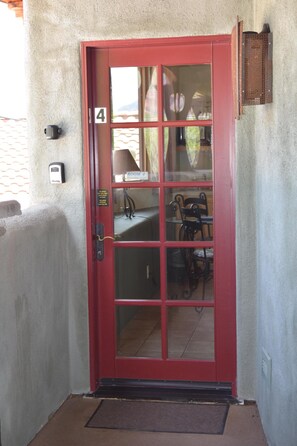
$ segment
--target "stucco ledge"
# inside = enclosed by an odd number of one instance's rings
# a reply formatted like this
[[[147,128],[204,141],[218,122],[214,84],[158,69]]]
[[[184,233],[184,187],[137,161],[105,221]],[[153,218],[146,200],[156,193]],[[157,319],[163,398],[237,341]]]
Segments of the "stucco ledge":
[[[60,219],[66,219],[64,212],[59,207],[51,204],[43,203],[41,204],[34,205],[24,210],[23,210],[21,214],[0,219],[0,237],[5,235],[7,232],[18,231],[22,231],[26,228],[30,227],[47,225],[46,224]]]

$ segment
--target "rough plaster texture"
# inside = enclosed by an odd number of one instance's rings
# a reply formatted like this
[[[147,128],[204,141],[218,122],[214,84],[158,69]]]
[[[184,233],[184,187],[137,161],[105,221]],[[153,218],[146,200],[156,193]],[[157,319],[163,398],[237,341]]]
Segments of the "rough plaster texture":
[[[236,158],[236,262],[237,278],[236,282],[237,294],[237,357],[238,397],[255,400],[256,378],[256,366],[257,318],[256,279],[257,275],[256,262],[256,243],[257,235],[255,229],[256,214],[255,209],[255,152],[253,130],[255,124],[253,108],[245,108],[243,117],[237,122],[236,135],[236,145],[237,149]]]
[[[256,175],[257,249],[258,278],[257,283],[258,311],[258,355],[260,363],[262,347],[272,358],[272,368],[271,383],[266,379],[259,366],[257,398],[264,427],[270,446],[297,446],[297,372],[297,350],[296,346],[297,332],[297,285],[296,262],[297,241],[296,234],[297,208],[296,200],[297,194],[297,141],[296,118],[297,90],[296,78],[297,64],[295,55],[297,51],[297,3],[293,0],[281,2],[264,0],[255,3],[256,28],[260,30],[264,22],[269,23],[273,34],[273,104],[256,108],[255,127],[256,161],[255,170]]]
[[[50,413],[57,409],[70,392],[70,375],[68,317],[68,272],[69,262],[67,256],[68,237],[65,215],[57,208],[43,205],[30,208],[21,215],[0,220],[0,229],[4,227],[6,231],[0,231],[0,340],[0,398],[1,444],[5,446],[25,446],[45,422]]]

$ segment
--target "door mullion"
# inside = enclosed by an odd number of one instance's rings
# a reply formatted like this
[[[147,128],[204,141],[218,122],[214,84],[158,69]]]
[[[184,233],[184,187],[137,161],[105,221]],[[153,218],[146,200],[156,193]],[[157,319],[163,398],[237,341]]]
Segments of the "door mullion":
[[[160,213],[159,217],[160,231],[160,240],[161,244],[160,251],[160,271],[161,293],[161,333],[162,355],[163,360],[167,359],[168,342],[167,339],[167,309],[166,305],[167,283],[166,276],[167,278],[166,265],[166,249],[164,244],[166,240],[166,227],[165,223],[166,218],[165,211],[165,190],[163,185],[164,183],[164,141],[163,118],[163,80],[162,65],[157,66],[158,74],[157,72],[158,86],[158,136],[159,158],[159,165],[160,169],[159,173],[160,185]]]

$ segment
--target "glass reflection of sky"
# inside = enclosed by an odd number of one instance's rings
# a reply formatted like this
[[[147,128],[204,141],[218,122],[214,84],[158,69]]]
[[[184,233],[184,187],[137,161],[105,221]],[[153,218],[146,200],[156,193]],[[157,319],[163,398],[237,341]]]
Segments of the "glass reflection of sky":
[[[121,67],[119,68],[111,68],[111,74],[112,96],[113,108],[114,112],[128,109],[135,104],[137,111],[138,95],[138,67]]]

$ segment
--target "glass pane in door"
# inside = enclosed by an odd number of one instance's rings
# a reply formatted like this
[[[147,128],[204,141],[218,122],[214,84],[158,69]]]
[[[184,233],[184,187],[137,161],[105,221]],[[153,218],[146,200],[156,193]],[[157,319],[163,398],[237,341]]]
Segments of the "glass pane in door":
[[[128,122],[153,121],[157,121],[157,72],[155,67],[115,67],[110,69],[111,85],[111,107],[112,111],[111,122]]]
[[[212,105],[211,82],[211,65],[207,64],[199,65],[164,66],[163,70],[163,102],[164,106],[163,113],[164,120],[207,120],[212,119]]]
[[[214,252],[213,248],[195,248],[194,246],[185,248],[167,248],[167,299],[172,300],[199,300],[214,301],[214,272],[213,268],[214,262]]]
[[[213,191],[212,187],[183,187],[179,188],[167,188],[165,192],[166,220],[166,240],[171,241],[183,241],[186,234],[184,233],[183,228],[188,223],[189,219],[194,221],[190,229],[193,229],[193,240],[202,240],[206,241],[213,240],[213,229],[214,225],[213,212]],[[191,216],[191,208],[193,212]],[[190,222],[187,226],[190,227]]]
[[[159,188],[115,188],[113,191],[113,208],[114,230],[117,240],[124,241],[154,241],[159,240]]]
[[[113,168],[113,179],[115,182],[130,181],[158,181],[159,177],[158,142],[158,129],[153,127],[145,128],[132,128],[121,128],[112,130],[112,150],[113,160],[112,164]]]
[[[212,181],[212,149],[211,126],[187,126],[185,127],[164,127],[164,151],[165,177],[167,181]]]
[[[168,358],[202,360],[214,360],[214,312],[213,308],[201,307],[170,307],[167,314],[168,322]]]
[[[150,357],[161,358],[161,314],[160,307],[152,306],[117,306],[116,309],[117,346],[117,356],[142,357]]]
[[[131,248],[117,247],[115,250],[115,298],[118,299],[149,300],[154,299],[160,299],[160,262],[159,249],[150,247],[142,248]]]

